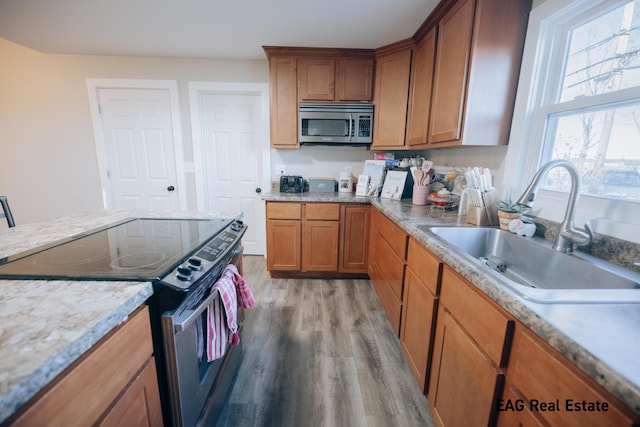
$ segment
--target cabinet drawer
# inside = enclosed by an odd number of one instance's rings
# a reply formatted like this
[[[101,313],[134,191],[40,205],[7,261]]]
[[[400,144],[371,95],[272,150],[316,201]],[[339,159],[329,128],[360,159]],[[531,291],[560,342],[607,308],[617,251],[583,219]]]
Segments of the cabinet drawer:
[[[305,204],[304,211],[304,218],[307,220],[339,220],[340,216],[340,205],[336,203],[310,203]]]
[[[506,343],[511,341],[514,327],[514,321],[507,318],[506,314],[496,305],[485,298],[461,277],[449,267],[445,265],[442,274],[441,303],[456,319],[485,352],[497,366],[502,367],[506,366],[508,352]]]
[[[628,418],[621,410],[612,403],[612,399],[605,390],[599,391],[600,387],[568,363],[565,358],[558,353],[552,348],[524,329],[519,329],[514,344],[512,356],[512,376],[510,375],[513,386],[520,391],[527,401],[552,402],[559,404],[558,411],[532,411],[539,417],[554,426],[628,426],[633,424],[632,419]],[[607,402],[608,407],[606,411],[599,411],[576,410],[575,405],[584,402]],[[569,400],[572,407],[566,408]]]
[[[281,203],[279,202],[275,203],[271,202],[267,203],[266,210],[266,214],[268,219],[301,219],[301,203]]]
[[[407,233],[378,211],[376,211],[377,218],[376,223],[377,231],[389,245],[401,260],[406,260],[407,242],[408,237]]]
[[[419,280],[423,284],[430,290],[433,295],[438,295],[439,291],[439,287],[442,264],[440,260],[418,242],[410,237],[408,247],[407,264]]]

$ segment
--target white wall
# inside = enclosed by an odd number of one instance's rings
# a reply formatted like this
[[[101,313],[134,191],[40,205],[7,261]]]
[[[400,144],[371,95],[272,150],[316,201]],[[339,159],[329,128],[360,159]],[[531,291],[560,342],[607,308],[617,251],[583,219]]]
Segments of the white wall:
[[[197,59],[78,55],[56,55],[40,53],[0,38],[0,145],[0,194],[8,197],[17,223],[21,224],[49,219],[82,211],[103,210],[88,100],[86,78],[158,79],[177,80],[179,85],[185,163],[193,160],[189,124],[188,81],[244,82],[268,83],[268,67],[266,59],[260,60]],[[193,188],[189,188],[191,209],[196,209]],[[7,226],[0,220],[0,227]],[[194,186],[191,178],[189,187]]]

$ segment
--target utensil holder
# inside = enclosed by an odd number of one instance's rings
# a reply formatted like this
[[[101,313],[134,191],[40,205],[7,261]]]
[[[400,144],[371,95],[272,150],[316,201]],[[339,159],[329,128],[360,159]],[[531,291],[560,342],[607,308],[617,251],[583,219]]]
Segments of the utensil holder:
[[[415,205],[427,205],[427,199],[429,192],[429,185],[424,186],[420,185],[414,185],[413,188],[412,203]]]

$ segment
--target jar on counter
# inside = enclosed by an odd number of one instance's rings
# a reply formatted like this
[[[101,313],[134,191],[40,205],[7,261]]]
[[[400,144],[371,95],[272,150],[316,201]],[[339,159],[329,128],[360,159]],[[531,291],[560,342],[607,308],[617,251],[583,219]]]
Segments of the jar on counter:
[[[341,192],[348,192],[348,193],[352,192],[353,184],[353,177],[351,172],[349,171],[343,171],[345,172],[341,172],[339,177],[338,184],[338,191]]]

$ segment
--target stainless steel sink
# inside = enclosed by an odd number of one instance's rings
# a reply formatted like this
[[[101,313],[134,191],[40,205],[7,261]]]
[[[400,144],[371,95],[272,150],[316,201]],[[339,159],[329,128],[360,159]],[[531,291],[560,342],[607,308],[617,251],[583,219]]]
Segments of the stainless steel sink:
[[[507,285],[522,296],[535,302],[550,303],[640,303],[640,273],[607,262],[580,252],[567,254],[552,250],[550,242],[538,237],[523,237],[496,228],[480,227],[435,227],[419,226],[422,230],[431,233],[445,242],[454,246],[480,266],[498,273]]]

